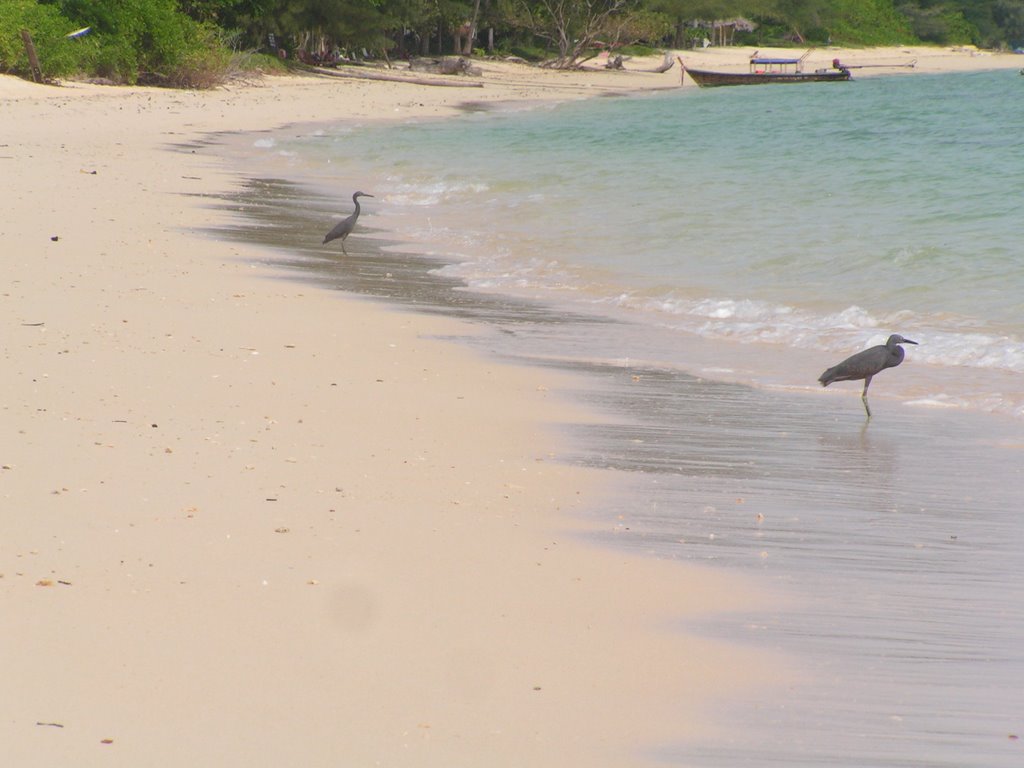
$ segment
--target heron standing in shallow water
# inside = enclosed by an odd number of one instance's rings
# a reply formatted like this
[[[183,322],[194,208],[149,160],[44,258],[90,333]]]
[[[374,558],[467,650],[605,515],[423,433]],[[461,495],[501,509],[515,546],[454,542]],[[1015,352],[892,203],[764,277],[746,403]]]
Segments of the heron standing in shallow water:
[[[346,256],[348,255],[345,246],[345,240],[352,231],[360,214],[360,204],[358,200],[359,197],[374,197],[372,194],[356,191],[352,197],[355,208],[353,213],[334,227],[324,238],[323,245],[331,241],[337,239],[341,240],[342,249]]]
[[[833,382],[864,379],[865,383],[862,394],[862,399],[868,418],[871,419],[871,412],[868,404],[867,393],[872,377],[884,369],[900,365],[904,361],[905,352],[900,345],[905,343],[917,345],[917,342],[905,338],[897,334],[892,334],[884,345],[875,346],[853,355],[835,366],[825,371],[818,379],[824,388]]]

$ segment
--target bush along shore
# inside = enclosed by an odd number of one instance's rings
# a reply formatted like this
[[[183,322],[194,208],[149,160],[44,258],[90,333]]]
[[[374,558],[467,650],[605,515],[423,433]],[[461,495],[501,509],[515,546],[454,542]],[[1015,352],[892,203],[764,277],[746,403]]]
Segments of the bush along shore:
[[[131,0],[117,5],[90,0],[52,4],[37,3],[33,0],[4,0],[0,5],[0,72],[47,82],[75,78],[118,84],[143,84],[187,88],[207,88],[215,86],[241,71],[275,68],[276,57],[234,53],[221,28],[209,21],[199,21],[180,11],[175,0]]]

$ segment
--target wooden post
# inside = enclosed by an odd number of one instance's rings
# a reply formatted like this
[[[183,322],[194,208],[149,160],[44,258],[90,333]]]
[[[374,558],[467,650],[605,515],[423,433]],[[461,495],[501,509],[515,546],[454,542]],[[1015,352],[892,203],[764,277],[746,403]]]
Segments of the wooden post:
[[[26,29],[21,29],[21,35],[28,58],[34,81],[40,84],[43,80],[41,69],[32,38],[30,32]]]

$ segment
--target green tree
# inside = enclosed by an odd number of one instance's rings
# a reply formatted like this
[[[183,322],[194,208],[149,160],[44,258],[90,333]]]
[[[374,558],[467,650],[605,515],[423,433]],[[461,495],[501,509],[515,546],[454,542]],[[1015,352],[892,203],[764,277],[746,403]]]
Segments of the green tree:
[[[178,0],[178,9],[194,20],[201,22],[218,22],[238,4],[235,0]]]
[[[907,19],[913,34],[922,41],[938,44],[961,44],[974,42],[978,37],[977,27],[968,22],[960,10],[946,4],[937,4],[924,7],[916,3],[905,3],[897,9]]]
[[[312,38],[326,40],[350,51],[358,52],[363,49],[378,53],[393,45],[388,35],[389,31],[401,26],[400,21],[389,11],[402,6],[383,0],[276,0],[261,18],[261,31],[263,35],[271,31],[281,38],[306,39]]]
[[[663,14],[672,20],[674,29],[673,34],[673,46],[679,48],[686,47],[689,42],[687,38],[687,29],[696,30],[691,25],[695,22],[708,22],[740,16],[746,16],[751,13],[751,8],[760,7],[759,2],[741,3],[734,0],[646,0],[646,4],[650,9]],[[692,32],[702,38],[706,32]]]
[[[1016,48],[1024,47],[1024,0],[998,0],[993,7],[993,18],[1003,34],[1004,39],[1011,47]]]
[[[825,29],[830,12],[830,0],[774,0],[774,4],[770,7],[768,15],[774,16],[783,21],[796,41],[800,43],[806,42],[809,36],[821,37],[821,31]]]
[[[890,0],[837,0],[830,5],[828,13],[823,17],[824,30],[828,38],[837,43],[847,45],[896,45],[914,40],[914,35],[904,16],[897,12]]]
[[[557,51],[557,55],[550,63],[555,68],[570,68],[577,65],[587,52],[610,38],[614,38],[618,27],[629,13],[637,7],[638,0],[519,0],[520,22],[536,36],[550,43]]]

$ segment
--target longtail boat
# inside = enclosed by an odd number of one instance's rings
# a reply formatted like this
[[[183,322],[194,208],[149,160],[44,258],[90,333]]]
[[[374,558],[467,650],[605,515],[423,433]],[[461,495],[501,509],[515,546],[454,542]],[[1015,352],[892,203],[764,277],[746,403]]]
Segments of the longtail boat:
[[[737,85],[785,83],[848,81],[851,76],[849,68],[842,65],[838,59],[833,59],[831,69],[818,69],[812,72],[803,71],[804,62],[811,51],[807,51],[802,57],[795,59],[758,57],[756,53],[749,59],[749,72],[724,72],[685,68],[685,72],[701,87],[711,87]]]

